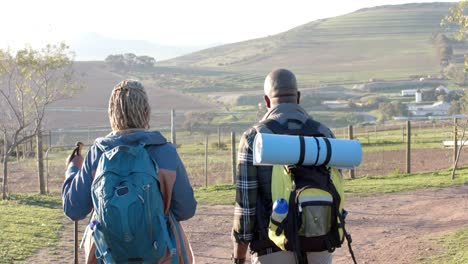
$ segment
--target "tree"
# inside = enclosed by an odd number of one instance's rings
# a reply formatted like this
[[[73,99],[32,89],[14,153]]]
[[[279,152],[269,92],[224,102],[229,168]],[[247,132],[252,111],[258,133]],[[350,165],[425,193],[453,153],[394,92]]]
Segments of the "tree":
[[[444,18],[441,22],[441,26],[453,26],[458,30],[456,37],[460,40],[465,40],[468,32],[468,15],[465,14],[468,2],[467,0],[462,0],[455,6],[451,7],[449,15]],[[468,67],[468,57],[465,53],[464,68],[467,69]]]
[[[451,100],[450,107],[448,110],[448,114],[451,115],[460,114],[461,112],[460,102],[456,100],[452,101]]]
[[[5,147],[3,155],[3,177],[2,198],[6,200],[8,191],[8,157],[18,145],[36,136],[40,130],[45,116],[46,107],[53,102],[71,95],[78,87],[73,80],[72,61],[73,56],[66,45],[62,43],[57,45],[47,45],[44,49],[37,50],[27,47],[14,53],[10,50],[0,50],[0,130],[3,134]],[[45,180],[39,178],[41,194],[45,192],[45,187],[41,186]]]
[[[132,53],[126,53],[124,54],[108,55],[105,60],[106,64],[107,64],[115,70],[118,71],[125,71],[123,72],[134,70],[149,70],[153,69],[156,62],[156,60],[152,57],[144,55],[142,56],[138,56]]]
[[[456,27],[458,31],[457,38],[460,40],[466,40],[466,36],[468,32],[468,15],[465,14],[468,2],[467,0],[464,0],[459,2],[456,6],[450,8],[450,14],[444,18],[441,22],[441,26],[449,26],[451,25]],[[463,79],[463,83],[465,83],[466,72],[468,68],[468,57],[466,53],[464,56],[464,71],[462,76],[459,70],[454,70],[454,74],[455,74]],[[458,123],[454,125],[461,129],[461,142],[465,142],[466,131],[468,127],[468,118],[464,123],[460,124]],[[451,178],[454,179],[461,152],[463,148],[464,144],[461,144],[458,150],[455,163],[453,167],[452,174]],[[468,97],[466,93],[461,100],[461,109],[464,114],[468,113]]]
[[[140,56],[136,57],[136,60],[137,66],[143,69],[149,69],[153,68],[155,63],[156,63],[156,60],[152,57],[144,55],[145,56]]]
[[[440,65],[444,67],[447,66],[450,61],[453,54],[453,49],[451,44],[451,40],[444,34],[440,33],[436,33],[435,38],[434,36],[434,41],[436,48],[436,54],[439,61]]]
[[[466,70],[467,69],[462,66],[457,65],[459,66],[453,64],[449,64],[445,69],[444,67],[444,75],[451,79],[452,80],[456,83],[460,85],[464,85],[466,82],[467,77]]]
[[[182,126],[183,126],[183,128],[189,131],[190,135],[192,135],[193,131],[193,129],[197,128],[199,124],[198,125],[199,120],[199,116],[192,112],[192,111],[188,111],[190,112],[185,113],[185,120]]]
[[[106,57],[105,62],[105,63],[109,65],[113,68],[117,70],[121,70],[125,68],[125,64],[123,55],[119,54],[117,55],[110,55]]]
[[[381,115],[380,117],[380,121],[390,120],[393,116],[402,116],[407,115],[407,110],[405,105],[401,104],[401,102],[397,101],[393,101],[391,102],[384,102],[380,103],[378,109]]]

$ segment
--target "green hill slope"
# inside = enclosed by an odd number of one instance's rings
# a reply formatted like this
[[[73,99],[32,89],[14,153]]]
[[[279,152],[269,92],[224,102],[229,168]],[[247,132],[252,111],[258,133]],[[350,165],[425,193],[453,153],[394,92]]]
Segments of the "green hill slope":
[[[451,3],[427,3],[423,4],[410,4],[363,9],[346,15],[315,21],[276,35],[212,48],[184,56],[165,62],[166,65],[181,66],[209,67],[229,72],[246,73],[263,76],[273,68],[282,67],[289,68],[296,72],[302,83],[306,85],[316,85],[320,83],[347,83],[365,81],[371,78],[378,79],[402,79],[414,74],[437,74],[440,70],[432,37],[435,32],[443,31],[439,25],[442,18],[447,15]]]

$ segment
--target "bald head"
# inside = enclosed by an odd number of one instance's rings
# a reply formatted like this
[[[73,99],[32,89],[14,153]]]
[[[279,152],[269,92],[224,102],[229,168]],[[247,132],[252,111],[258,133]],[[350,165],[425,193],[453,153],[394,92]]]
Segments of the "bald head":
[[[271,72],[266,78],[264,84],[264,94],[268,97],[272,104],[285,103],[298,103],[298,93],[297,84],[295,76],[291,71],[284,69],[278,69]]]

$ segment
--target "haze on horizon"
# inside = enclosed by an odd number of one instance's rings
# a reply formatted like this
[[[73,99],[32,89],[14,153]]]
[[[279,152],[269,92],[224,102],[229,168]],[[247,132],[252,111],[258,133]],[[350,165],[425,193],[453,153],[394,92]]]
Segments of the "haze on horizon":
[[[111,54],[123,49],[134,49],[141,52],[151,53],[154,46],[162,51],[161,55],[156,55],[157,59],[165,59],[221,44],[237,42],[276,34],[315,20],[346,14],[362,8],[384,5],[418,2],[435,2],[430,0],[409,1],[405,0],[350,0],[326,1],[292,0],[287,3],[264,0],[252,1],[245,0],[231,1],[204,0],[194,1],[184,0],[162,1],[137,0],[129,4],[124,0],[107,1],[94,1],[88,0],[72,1],[43,0],[42,1],[8,0],[3,3],[3,10],[10,10],[0,15],[0,48],[10,48],[15,49],[23,47],[27,44],[37,48],[41,47],[48,43],[55,43],[63,41],[71,45],[71,49],[76,51],[76,60],[103,60],[102,54]],[[457,2],[452,0],[441,0],[437,2]],[[113,47],[112,42],[121,44]]]

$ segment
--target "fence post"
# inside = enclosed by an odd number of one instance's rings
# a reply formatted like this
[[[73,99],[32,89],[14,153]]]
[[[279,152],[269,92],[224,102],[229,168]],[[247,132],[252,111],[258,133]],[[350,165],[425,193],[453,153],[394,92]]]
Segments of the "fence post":
[[[405,142],[405,128],[402,124],[402,128],[401,126],[402,130],[402,142]]]
[[[457,122],[457,118],[454,118],[453,123],[454,121],[453,136],[454,143],[453,160],[454,168],[455,168],[457,156],[458,146],[458,135]],[[463,145],[463,142],[462,143]]]
[[[52,148],[52,134],[51,130],[49,130],[48,137],[48,147],[46,151],[46,192],[49,193],[49,153]]]
[[[407,130],[406,128],[407,134],[407,138],[406,155],[406,173],[409,174],[411,173],[411,123],[409,119],[407,122]]]
[[[171,141],[175,146],[177,145],[176,142],[176,131],[175,124],[176,126],[175,115],[175,111],[173,108],[171,111]]]
[[[232,184],[235,184],[236,180],[236,160],[235,137],[235,132],[233,131],[231,131],[231,152],[232,170]]]
[[[367,128],[366,129],[367,143],[369,146],[370,144],[369,132]]]
[[[221,149],[221,128],[218,126],[217,130],[218,134],[218,150]]]
[[[39,190],[40,194],[44,194],[46,193],[45,184],[44,169],[43,150],[43,146],[42,131],[39,127],[36,137],[37,143],[37,162],[38,176]]]
[[[79,252],[78,248],[79,246],[79,240],[78,235],[79,231],[78,226],[78,221],[74,221],[74,264],[78,264],[79,262],[78,254]]]
[[[205,187],[208,187],[208,134],[209,133],[205,134],[205,165],[204,169],[205,177]]]
[[[7,197],[8,189],[8,177],[7,179],[8,173],[7,174],[8,171],[7,162],[4,161],[3,164],[4,165],[3,170],[2,189],[2,198],[4,201]],[[4,139],[3,144],[4,142],[3,149],[4,149],[3,156],[4,159],[8,159],[8,154],[7,156],[8,148],[8,144],[7,135],[5,131],[4,134]]]
[[[353,133],[354,135],[353,126],[351,125],[349,125],[348,130],[348,137],[351,141],[352,140],[354,136]],[[349,175],[351,179],[354,179],[355,177],[355,171],[354,169],[350,169],[349,171]]]

